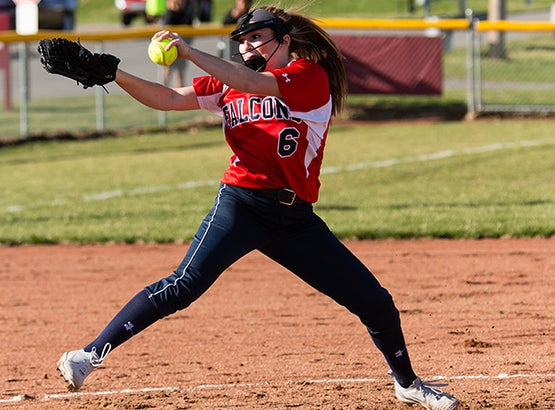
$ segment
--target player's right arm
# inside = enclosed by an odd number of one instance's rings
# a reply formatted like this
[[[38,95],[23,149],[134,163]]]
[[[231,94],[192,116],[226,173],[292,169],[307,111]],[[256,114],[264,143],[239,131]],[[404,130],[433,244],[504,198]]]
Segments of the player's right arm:
[[[161,111],[178,110],[182,111],[200,109],[196,94],[192,86],[177,88],[170,88],[155,82],[148,81],[128,73],[118,68],[116,75],[116,83],[134,99],[147,106]]]

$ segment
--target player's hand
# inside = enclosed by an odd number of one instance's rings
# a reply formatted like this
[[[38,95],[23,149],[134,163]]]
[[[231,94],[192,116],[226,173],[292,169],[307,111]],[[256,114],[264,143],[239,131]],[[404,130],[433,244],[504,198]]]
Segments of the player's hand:
[[[166,30],[163,30],[158,32],[153,35],[152,40],[160,41],[167,38],[171,39],[171,40],[166,47],[166,50],[170,49],[173,45],[178,49],[178,58],[188,59],[192,48],[184,39],[180,37],[177,33]]]

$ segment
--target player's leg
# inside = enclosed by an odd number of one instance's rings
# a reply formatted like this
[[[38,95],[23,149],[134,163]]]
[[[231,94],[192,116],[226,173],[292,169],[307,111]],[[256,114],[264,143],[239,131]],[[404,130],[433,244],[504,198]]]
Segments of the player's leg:
[[[399,314],[388,291],[382,287],[375,277],[358,258],[337,239],[320,218],[313,214],[311,220],[296,229],[295,233],[267,248],[261,249],[263,253],[290,270],[311,286],[330,297],[359,317],[368,330],[375,344],[383,354],[391,369],[398,378],[408,385],[416,378],[411,366],[400,324]]]
[[[112,322],[103,333],[85,349],[95,346],[97,350],[101,350],[105,343],[110,343],[113,349],[157,320],[187,307],[207,290],[227,267],[256,247],[262,233],[251,227],[250,218],[236,198],[226,194],[220,190],[213,207],[202,222],[183,260],[171,275],[153,283],[140,292],[117,314]]]
[[[255,248],[265,237],[264,231],[257,228],[251,217],[237,197],[228,194],[221,188],[215,201],[214,206],[202,222],[184,258],[177,269],[169,276],[148,286],[133,297],[113,318],[95,339],[81,350],[64,353],[57,365],[67,382],[69,390],[77,390],[91,371],[103,361],[108,353],[161,318],[169,315],[188,306],[205,292],[228,266]]]
[[[395,378],[395,390],[397,398],[403,402],[422,404],[425,408],[455,410],[459,403],[455,398],[428,384],[422,382],[414,373],[406,347],[398,312],[388,291],[382,287],[374,276],[351,251],[346,248],[331,232],[319,217],[314,215],[296,226],[282,241],[278,241],[261,250],[268,256],[280,263],[316,289],[329,296],[334,300],[358,316],[369,332],[375,344],[384,356]]]

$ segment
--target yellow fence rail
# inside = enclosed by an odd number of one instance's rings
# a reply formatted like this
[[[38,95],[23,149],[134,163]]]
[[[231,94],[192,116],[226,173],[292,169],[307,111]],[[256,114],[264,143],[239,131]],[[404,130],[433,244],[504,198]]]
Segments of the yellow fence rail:
[[[323,28],[337,30],[423,30],[435,28],[441,30],[469,30],[473,24],[467,19],[430,19],[320,19],[316,22]],[[0,42],[4,43],[37,41],[43,38],[63,37],[71,40],[96,41],[132,39],[150,37],[161,28],[143,27],[90,31],[64,31],[42,30],[36,34],[26,35],[21,35],[13,31],[6,31],[0,32]],[[502,20],[500,21],[478,21],[473,25],[478,32],[490,31],[555,31],[555,23],[541,21],[533,22],[509,21]],[[203,25],[198,27],[176,26],[167,26],[163,28],[176,32],[185,37],[206,36],[226,36],[233,30],[234,26],[208,25]]]
[[[342,30],[417,30],[436,29],[448,31],[453,30],[469,30],[473,24],[468,19],[431,19],[320,19],[316,22],[324,29]],[[41,30],[37,34],[27,35],[21,35],[13,31],[6,31],[0,32],[0,42],[4,43],[37,41],[43,38],[64,37],[72,40],[95,41],[118,40],[142,38],[148,38],[161,28],[143,27],[132,28],[90,31],[63,31]],[[477,21],[474,26],[478,32],[493,31],[555,31],[555,23],[548,22],[484,21]],[[179,33],[183,36],[189,37],[202,36],[227,36],[234,27],[217,25],[202,25],[198,27],[190,27],[182,26],[167,26],[163,28]]]
[[[0,32],[0,42],[10,43],[11,42],[33,42],[45,38],[63,37],[71,40],[94,41],[122,40],[129,39],[148,38],[161,29],[160,27],[155,28],[151,27],[139,27],[135,28],[125,28],[108,30],[88,31],[66,31],[40,30],[38,33],[30,35],[20,35],[13,31]],[[227,35],[232,31],[230,27],[221,26],[191,27],[181,25],[179,26],[167,26],[163,28],[176,32],[185,37]]]
[[[386,30],[423,30],[433,28],[443,30],[467,30],[470,26],[470,22],[466,19],[437,19],[432,18],[423,20],[411,19],[323,19],[318,20],[319,25],[326,29],[356,29],[371,30],[375,29]]]
[[[334,19],[325,18],[316,21],[323,29],[344,30],[417,30],[436,29],[448,31],[453,30],[469,30],[473,24],[467,19]],[[37,34],[27,35],[20,35],[13,31],[6,31],[0,32],[0,42],[6,43],[17,42],[32,42],[45,38],[62,37],[74,40],[80,39],[84,41],[98,41],[146,38],[151,36],[161,28],[143,27],[90,31],[63,31],[41,30]],[[478,32],[493,31],[555,31],[555,23],[547,22],[485,21],[478,21],[473,25]],[[230,26],[210,25],[203,25],[198,27],[176,26],[169,26],[163,27],[187,37],[204,36],[227,36],[234,27]]]
[[[555,24],[550,22],[526,22],[504,21],[491,22],[489,21],[478,21],[475,26],[478,32],[493,31],[519,31],[523,32],[546,31],[555,31]]]

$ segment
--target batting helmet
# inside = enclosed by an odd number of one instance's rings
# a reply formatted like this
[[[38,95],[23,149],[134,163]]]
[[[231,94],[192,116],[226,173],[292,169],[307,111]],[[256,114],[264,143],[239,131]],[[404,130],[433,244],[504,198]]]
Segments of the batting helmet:
[[[252,31],[268,27],[273,29],[276,34],[276,38],[280,44],[283,40],[283,37],[291,31],[292,27],[290,23],[284,21],[272,13],[264,9],[259,8],[254,10],[243,16],[238,21],[237,27],[231,34],[231,39],[235,41],[239,41],[239,37]]]

